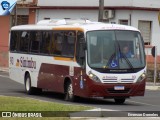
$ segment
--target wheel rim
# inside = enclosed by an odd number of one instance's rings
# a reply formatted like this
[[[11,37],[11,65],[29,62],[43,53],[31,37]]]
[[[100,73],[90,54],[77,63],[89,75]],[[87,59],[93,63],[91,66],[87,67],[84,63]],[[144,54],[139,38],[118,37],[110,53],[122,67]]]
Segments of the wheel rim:
[[[68,96],[71,98],[73,95],[73,91],[71,83],[68,88]]]
[[[30,89],[30,81],[28,77],[26,80],[26,90],[29,91]]]

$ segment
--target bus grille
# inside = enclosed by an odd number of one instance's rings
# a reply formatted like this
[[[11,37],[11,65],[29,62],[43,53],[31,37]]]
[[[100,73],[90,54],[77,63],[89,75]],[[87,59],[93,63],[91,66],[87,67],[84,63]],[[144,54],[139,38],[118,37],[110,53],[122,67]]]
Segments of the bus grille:
[[[115,90],[112,88],[106,90],[110,93],[129,93],[130,89],[128,88],[127,88],[124,90]]]
[[[104,79],[103,80],[102,79],[103,83],[134,83],[134,79],[119,79],[121,80],[113,79],[112,80],[106,79],[108,80]]]
[[[103,80],[103,83],[117,83],[117,80]]]
[[[124,83],[133,83],[134,81],[134,79],[121,79],[121,82]]]

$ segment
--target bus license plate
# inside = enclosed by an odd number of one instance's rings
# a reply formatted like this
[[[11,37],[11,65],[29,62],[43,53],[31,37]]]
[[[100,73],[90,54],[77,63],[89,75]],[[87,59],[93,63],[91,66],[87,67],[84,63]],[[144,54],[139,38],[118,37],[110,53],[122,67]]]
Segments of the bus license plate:
[[[126,88],[123,86],[114,86],[114,90],[124,90]]]

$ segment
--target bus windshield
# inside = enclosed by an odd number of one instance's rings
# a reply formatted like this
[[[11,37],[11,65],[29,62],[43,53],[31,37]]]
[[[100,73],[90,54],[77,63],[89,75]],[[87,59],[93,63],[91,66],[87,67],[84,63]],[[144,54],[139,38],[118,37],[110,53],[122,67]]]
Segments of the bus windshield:
[[[137,68],[144,68],[145,66],[145,55],[144,51],[143,42],[141,35],[138,31],[120,30],[110,30],[108,31],[93,31],[87,32],[87,47],[88,53],[87,51],[88,57],[88,65],[93,69],[99,69],[118,70],[134,70]]]

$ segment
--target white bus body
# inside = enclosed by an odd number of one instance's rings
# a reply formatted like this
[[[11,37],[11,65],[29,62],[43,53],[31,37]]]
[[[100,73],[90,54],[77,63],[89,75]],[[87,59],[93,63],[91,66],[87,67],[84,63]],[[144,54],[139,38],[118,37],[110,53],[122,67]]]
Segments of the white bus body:
[[[73,100],[75,96],[86,97],[95,97],[114,98],[116,102],[123,103],[126,98],[133,96],[143,96],[145,91],[146,67],[144,49],[143,41],[140,32],[135,27],[113,24],[107,24],[82,20],[55,20],[44,20],[35,25],[26,25],[11,27],[9,60],[9,71],[11,79],[25,85],[26,91],[29,94],[40,91],[43,89],[47,89],[66,94],[65,95],[65,100]],[[130,47],[130,53],[126,54],[122,49],[126,47]]]

